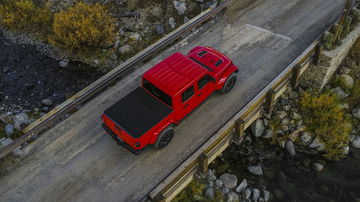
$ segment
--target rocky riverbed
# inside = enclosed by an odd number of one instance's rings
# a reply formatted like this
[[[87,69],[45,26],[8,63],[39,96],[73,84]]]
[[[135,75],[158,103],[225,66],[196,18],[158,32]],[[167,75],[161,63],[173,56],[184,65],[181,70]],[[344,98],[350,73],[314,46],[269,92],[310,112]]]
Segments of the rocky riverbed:
[[[329,160],[329,152],[332,156],[334,151],[327,149],[331,144],[315,131],[309,129],[309,120],[301,109],[300,101],[306,92],[313,90],[302,87],[295,89],[288,87],[285,93],[278,99],[271,116],[265,116],[255,121],[247,131],[245,139],[241,146],[232,145],[209,166],[210,170],[205,176],[199,176],[183,191],[177,197],[174,201],[226,201],[230,202],[241,201],[318,201],[360,201],[360,148],[360,67],[351,58],[347,58],[339,69],[330,83],[325,87],[324,91],[329,92],[339,100],[335,102],[344,112],[344,120],[350,121],[351,129],[349,133],[339,134],[337,136],[346,136],[345,141],[338,150],[343,158],[338,161]],[[329,112],[325,109],[324,113]]]

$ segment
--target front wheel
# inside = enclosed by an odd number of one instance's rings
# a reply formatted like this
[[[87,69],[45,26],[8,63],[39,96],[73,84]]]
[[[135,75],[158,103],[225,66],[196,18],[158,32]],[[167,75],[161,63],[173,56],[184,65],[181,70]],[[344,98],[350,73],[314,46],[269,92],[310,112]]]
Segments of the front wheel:
[[[231,91],[235,85],[237,78],[235,74],[231,74],[227,79],[222,89],[221,90],[222,93],[225,94]]]
[[[170,126],[166,128],[159,134],[157,139],[154,145],[155,148],[157,149],[161,149],[165,147],[169,144],[172,139],[175,132],[173,127]]]

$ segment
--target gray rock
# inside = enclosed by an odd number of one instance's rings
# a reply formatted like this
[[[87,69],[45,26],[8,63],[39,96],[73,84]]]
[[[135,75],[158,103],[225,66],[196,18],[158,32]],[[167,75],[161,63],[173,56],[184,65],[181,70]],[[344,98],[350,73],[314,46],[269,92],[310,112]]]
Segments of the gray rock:
[[[339,72],[341,74],[349,74],[351,71],[352,70],[348,68],[344,66],[344,67],[341,68]]]
[[[317,151],[324,151],[326,147],[324,143],[321,142],[319,147],[316,148]]]
[[[325,167],[321,164],[319,163],[313,163],[313,167],[317,172],[321,172],[324,168]]]
[[[285,105],[282,107],[284,111],[289,111],[291,108],[291,106],[289,105]]]
[[[227,193],[226,198],[226,202],[239,202],[239,196],[235,193],[231,191]]]
[[[48,112],[49,111],[49,107],[45,106],[43,107],[42,108],[43,113],[44,112]]]
[[[344,99],[350,95],[344,91],[341,87],[337,87],[333,89],[330,91],[334,93],[341,99]]]
[[[283,120],[282,118],[281,124],[284,125],[288,125],[290,123],[290,119],[288,118],[284,118]]]
[[[215,192],[214,188],[210,187],[211,188],[207,188],[205,191],[205,194],[204,194],[206,198],[211,199],[213,199],[215,196]]]
[[[215,182],[215,186],[220,188],[221,186],[222,188],[223,183],[224,182],[220,179],[216,179]]]
[[[174,3],[174,6],[177,11],[179,15],[183,15],[186,11],[187,10],[186,3],[185,1],[180,1],[174,0],[173,5]]]
[[[252,191],[253,197],[252,196],[253,201],[257,201],[260,197],[260,190],[256,188],[255,187]]]
[[[347,74],[339,74],[341,75],[337,75],[339,76],[337,77],[347,89],[351,89],[354,85],[354,81],[352,77]]]
[[[360,108],[355,108],[357,109],[352,110],[352,113],[355,118],[360,119]]]
[[[347,145],[343,147],[343,154],[345,155],[349,154],[350,149],[349,145]]]
[[[132,48],[130,45],[126,44],[127,45],[124,45],[120,47],[119,47],[118,51],[122,54],[126,54],[130,52],[132,52],[133,49]]]
[[[63,68],[67,67],[69,64],[69,60],[62,60],[60,61],[59,62],[59,66]]]
[[[351,141],[351,145],[355,148],[360,149],[360,136],[356,136],[352,142]]]
[[[184,19],[184,24],[188,22],[189,21],[191,20],[189,18],[185,16]]]
[[[273,134],[273,130],[269,129],[267,130],[266,130],[262,137],[265,139],[267,139],[272,138]]]
[[[52,100],[48,99],[44,99],[41,101],[42,105],[47,106],[51,106],[53,104]]]
[[[289,95],[289,98],[293,100],[294,100],[298,99],[299,95],[296,91],[292,91]]]
[[[257,119],[251,126],[252,131],[255,137],[261,137],[265,130],[265,126],[263,120],[261,119]]]
[[[345,103],[343,104],[342,104],[339,106],[343,109],[349,109],[350,108],[349,104]]]
[[[23,130],[22,129],[25,125],[29,123],[29,118],[27,114],[25,113],[18,113],[20,114],[16,114],[13,118],[14,124],[15,129],[19,130]]]
[[[171,19],[170,17],[168,21],[169,23],[171,28],[174,29],[176,28],[176,23],[174,18],[172,16]]]
[[[296,154],[295,146],[293,142],[291,140],[287,140],[289,141],[286,141],[286,146],[285,144],[286,149],[291,156],[294,157]]]
[[[305,144],[305,146],[311,143],[312,137],[310,134],[311,133],[305,132],[303,132],[300,137],[300,139],[304,146]]]
[[[263,193],[263,197],[265,202],[269,201],[270,197],[270,192],[266,190],[264,190]]]
[[[356,137],[356,135],[354,134],[350,134],[349,139],[351,143]]]
[[[8,137],[10,137],[14,132],[14,126],[11,124],[7,124],[5,127],[5,132]]]
[[[260,176],[263,175],[263,171],[261,166],[249,166],[247,169],[251,174]]]
[[[220,178],[222,181],[224,186],[228,188],[229,189],[230,189],[234,188],[237,184],[237,177],[234,175],[227,173],[223,174],[220,177]]]
[[[236,189],[236,192],[239,193],[243,192],[247,187],[247,181],[245,178],[239,185]]]
[[[209,169],[206,175],[207,180],[212,181],[216,180],[217,179],[215,175],[215,171],[213,169]]]
[[[111,57],[112,60],[116,61],[118,59],[118,55],[116,53],[112,53],[110,57]]]
[[[250,198],[252,192],[251,191],[248,187],[246,190],[245,188],[245,190],[242,194],[242,199],[247,200]]]
[[[279,141],[279,146],[284,149],[286,145],[286,142],[282,140],[283,141]]]
[[[312,144],[308,145],[308,147],[313,149],[317,148],[321,146],[321,142],[319,138],[317,137],[310,143]]]
[[[209,8],[214,9],[217,7],[217,0],[214,0],[200,4],[201,9],[204,10]]]
[[[276,111],[275,114],[275,118],[279,120],[281,120],[287,116],[287,113],[284,111]]]
[[[295,112],[292,112],[291,118],[295,120],[299,120],[302,119],[302,116],[299,114]]]
[[[136,32],[132,33],[131,33],[129,37],[130,40],[135,41],[140,41],[142,38],[140,34]]]
[[[156,33],[159,35],[163,35],[165,32],[165,27],[162,25],[157,25],[156,28]]]

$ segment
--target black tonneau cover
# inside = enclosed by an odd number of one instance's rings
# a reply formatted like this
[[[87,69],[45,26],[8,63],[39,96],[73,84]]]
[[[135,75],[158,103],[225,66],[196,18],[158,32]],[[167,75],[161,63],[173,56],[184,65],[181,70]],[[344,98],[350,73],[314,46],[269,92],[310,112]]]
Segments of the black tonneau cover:
[[[139,138],[155,125],[162,120],[172,112],[172,109],[163,104],[155,98],[148,94],[143,88],[139,87],[113,105],[104,112],[108,117],[120,126],[130,135],[135,138]]]

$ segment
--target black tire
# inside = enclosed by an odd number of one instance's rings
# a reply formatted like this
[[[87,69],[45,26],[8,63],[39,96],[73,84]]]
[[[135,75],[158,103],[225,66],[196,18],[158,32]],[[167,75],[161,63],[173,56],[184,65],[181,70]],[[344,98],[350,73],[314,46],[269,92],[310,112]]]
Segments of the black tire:
[[[225,94],[231,91],[235,85],[236,84],[236,80],[237,80],[236,74],[231,74],[227,79],[222,89],[221,90],[222,93]]]
[[[155,148],[157,149],[161,149],[165,147],[169,144],[172,139],[175,132],[173,127],[171,126],[169,126],[166,128],[159,134],[157,139],[154,145]]]

